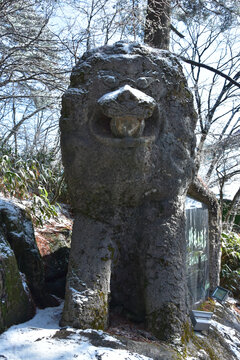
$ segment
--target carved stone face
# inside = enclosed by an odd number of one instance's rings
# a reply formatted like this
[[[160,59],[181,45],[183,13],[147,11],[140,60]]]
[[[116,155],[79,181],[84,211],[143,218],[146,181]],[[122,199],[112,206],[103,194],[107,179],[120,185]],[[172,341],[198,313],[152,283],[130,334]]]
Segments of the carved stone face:
[[[155,100],[151,97],[140,91],[128,85],[126,85],[116,90],[103,95],[98,101],[98,105],[99,104],[104,115],[111,118],[110,123],[110,127],[113,135],[119,138],[136,137],[142,136],[145,124],[145,119],[147,119],[151,116],[156,105]]]
[[[129,78],[124,81],[124,75],[119,73],[119,78],[122,78],[122,85],[115,90],[107,92],[97,100],[98,107],[97,112],[91,122],[91,131],[100,141],[113,146],[116,145],[130,147],[138,146],[145,143],[150,142],[155,139],[158,131],[157,121],[157,117],[153,118],[154,111],[157,111],[157,103],[152,96],[148,95],[137,87],[132,79],[131,86],[127,84],[131,82]],[[148,130],[152,128],[150,132]]]
[[[63,324],[70,324],[79,327],[106,327],[107,319],[109,294],[111,290],[112,305],[126,307],[140,321],[147,321],[149,327],[158,337],[164,331],[168,334],[180,328],[180,323],[184,322],[186,310],[185,273],[184,196],[194,173],[194,163],[193,159],[195,143],[194,131],[196,120],[191,93],[189,91],[179,63],[169,52],[149,48],[144,45],[117,43],[87,52],[82,58],[72,72],[70,87],[63,96],[62,116],[60,122],[62,152],[66,178],[75,212],[75,216]],[[87,301],[82,302],[83,295],[88,297]]]
[[[108,46],[86,53],[74,69],[71,78],[71,85],[63,97],[62,117],[60,122],[63,159],[70,188],[74,190],[72,196],[82,203],[94,197],[97,201],[112,204],[136,204],[141,200],[146,192],[158,193],[160,198],[167,195],[170,183],[172,193],[176,193],[193,171],[193,154],[195,143],[194,130],[196,119],[192,103],[192,97],[189,91],[179,63],[168,52],[151,49],[147,47],[135,44],[125,44],[120,42],[112,46]]]

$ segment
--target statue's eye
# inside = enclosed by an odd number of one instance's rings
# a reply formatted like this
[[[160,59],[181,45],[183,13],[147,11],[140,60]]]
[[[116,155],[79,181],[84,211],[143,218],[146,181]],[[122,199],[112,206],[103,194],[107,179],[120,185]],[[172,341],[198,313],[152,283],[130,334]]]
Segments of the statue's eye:
[[[104,84],[111,88],[115,88],[113,87],[118,86],[119,82],[119,80],[113,76],[109,75],[104,75],[106,76],[101,76],[100,79],[101,80],[105,83]]]
[[[154,81],[154,78],[150,77],[140,77],[139,79],[138,77],[136,84],[137,82],[137,87],[143,89],[144,89],[148,88],[150,84]]]

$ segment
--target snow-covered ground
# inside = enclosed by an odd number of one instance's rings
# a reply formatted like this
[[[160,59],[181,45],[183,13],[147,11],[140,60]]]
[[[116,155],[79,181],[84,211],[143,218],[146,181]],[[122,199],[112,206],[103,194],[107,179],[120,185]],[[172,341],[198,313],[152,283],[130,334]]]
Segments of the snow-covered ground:
[[[35,317],[29,321],[12,327],[0,335],[0,360],[86,360],[151,360],[153,359],[127,350],[125,345],[115,338],[101,331],[91,330],[79,330],[68,327],[60,329],[59,322],[62,311],[62,304],[58,307],[52,308],[47,308],[43,310],[38,309]],[[220,318],[216,317],[212,320],[211,329],[215,329],[216,333],[212,331],[207,335],[198,335],[203,340],[208,341],[208,337],[216,336],[220,336],[222,349],[227,349],[226,360],[240,359],[240,322],[230,321],[233,316],[238,315],[226,308],[217,303],[217,309],[224,312],[223,318],[227,321],[228,325],[219,322]],[[209,357],[204,349],[196,348],[193,355],[190,348],[186,357],[186,353],[183,358],[189,360],[197,360]],[[213,342],[212,347],[216,345],[215,352],[219,347],[218,342]],[[222,355],[219,359],[225,359]],[[154,359],[158,358],[154,355]]]
[[[58,324],[59,322],[62,310],[62,305],[54,308],[47,308],[43,310],[37,310],[37,314],[34,318],[27,322],[19,325],[13,326],[0,336],[0,360],[69,360],[73,359],[80,360],[147,360],[151,358],[124,350],[115,349],[104,347],[94,347],[89,341],[88,336],[84,337],[83,331],[70,328],[65,329],[71,334],[65,338],[58,337],[56,334],[60,328]],[[102,335],[106,341],[119,342],[114,338],[98,330],[98,334]],[[94,333],[94,330],[85,330],[86,336],[90,331]]]

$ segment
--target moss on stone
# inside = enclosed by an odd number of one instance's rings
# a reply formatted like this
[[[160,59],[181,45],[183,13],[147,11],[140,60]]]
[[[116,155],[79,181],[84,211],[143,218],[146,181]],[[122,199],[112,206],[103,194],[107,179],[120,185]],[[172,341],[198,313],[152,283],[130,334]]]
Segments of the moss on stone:
[[[181,333],[182,324],[179,318],[179,313],[177,307],[172,303],[167,303],[162,306],[162,308],[158,310],[153,312],[147,316],[147,320],[148,328],[158,339],[165,340],[170,340],[173,338],[173,334]]]
[[[197,310],[204,311],[214,312],[216,305],[215,301],[213,299],[209,298],[207,300],[202,303],[198,306]]]
[[[31,300],[26,292],[23,287],[22,280],[18,270],[16,259],[10,247],[6,241],[1,237],[0,251],[0,333],[12,325],[18,323],[23,322],[31,318],[34,314],[34,306]]]
[[[183,359],[187,358],[187,345],[192,337],[193,335],[193,330],[188,321],[186,321],[183,325],[183,331],[181,337],[182,350],[181,359]]]
[[[101,257],[101,261],[103,261],[107,262],[109,259],[108,255],[104,256],[106,257]]]
[[[183,332],[181,337],[181,341],[182,349],[179,359],[186,359],[189,354],[189,344],[193,344],[195,349],[198,351],[200,350],[204,350],[208,355],[210,360],[219,360],[219,352],[217,355],[215,350],[214,349],[214,344],[209,344],[210,339],[209,337],[205,340],[201,338],[198,337],[194,332],[192,326],[188,323],[190,322],[185,322],[183,326]]]
[[[98,298],[98,300],[96,300],[97,308],[92,308],[91,311],[91,317],[92,319],[89,324],[92,329],[101,330],[106,330],[106,329],[108,325],[108,296],[101,290],[97,290]]]
[[[199,350],[203,349],[209,356],[210,359],[213,360],[219,360],[219,357],[211,346],[206,342],[202,339],[201,339],[194,334],[193,333],[192,340],[192,341],[196,348]]]
[[[108,245],[108,249],[111,254],[111,260],[115,259],[114,258],[115,252],[114,246],[113,248],[111,245]]]

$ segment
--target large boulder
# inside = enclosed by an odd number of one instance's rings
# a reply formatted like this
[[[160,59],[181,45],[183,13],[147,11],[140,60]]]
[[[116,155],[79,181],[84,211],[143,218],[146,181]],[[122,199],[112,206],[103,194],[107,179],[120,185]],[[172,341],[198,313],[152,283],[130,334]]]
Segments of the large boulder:
[[[187,190],[194,175],[194,159],[196,114],[193,107],[193,97],[189,90],[179,61],[168,52],[133,43],[129,44],[119,42],[112,46],[107,46],[86,52],[72,71],[70,88],[64,93],[60,125],[62,154],[66,177],[75,215],[62,325],[70,325],[83,328],[104,328],[108,327],[109,303],[111,295],[111,308],[120,309],[137,321],[144,321],[147,327],[159,338],[169,338],[180,332],[186,319],[187,309],[186,271],[185,260],[186,249],[184,204]]]
[[[35,312],[35,307],[26,283],[25,284],[24,277],[19,272],[15,256],[9,244],[5,238],[0,228],[0,333],[4,331],[7,328],[14,324],[17,324],[28,320],[34,316]]]
[[[56,306],[58,303],[55,298],[48,294],[45,287],[44,269],[39,251],[35,239],[34,231],[31,219],[25,210],[14,204],[10,201],[0,199],[0,229],[10,245],[15,255],[17,262],[19,271],[25,274],[27,282],[35,302],[39,307]]]
[[[50,293],[55,295],[60,298],[64,298],[65,292],[66,279],[68,264],[71,241],[72,220],[70,216],[67,212],[65,217],[61,211],[58,221],[52,220],[47,223],[44,227],[35,229],[35,235],[38,248],[41,256],[44,269],[46,289]]]

